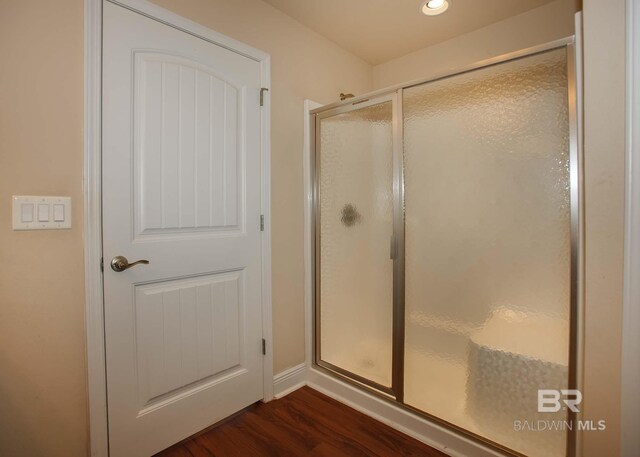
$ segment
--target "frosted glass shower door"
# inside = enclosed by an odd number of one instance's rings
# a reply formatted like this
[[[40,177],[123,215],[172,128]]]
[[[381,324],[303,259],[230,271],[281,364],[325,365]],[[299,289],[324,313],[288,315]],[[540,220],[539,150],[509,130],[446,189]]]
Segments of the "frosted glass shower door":
[[[316,361],[319,365],[386,392],[390,393],[392,385],[393,262],[390,255],[390,242],[393,232],[393,211],[392,164],[393,142],[392,130],[393,112],[393,96],[386,97],[320,114],[316,121],[316,188],[318,193],[316,208]]]
[[[571,215],[567,51],[565,47],[408,88],[403,91],[405,184],[405,403],[504,447],[532,456],[565,456],[567,433],[518,430],[515,421],[566,420],[566,413],[537,413],[537,389],[567,389],[570,341],[571,263]]]

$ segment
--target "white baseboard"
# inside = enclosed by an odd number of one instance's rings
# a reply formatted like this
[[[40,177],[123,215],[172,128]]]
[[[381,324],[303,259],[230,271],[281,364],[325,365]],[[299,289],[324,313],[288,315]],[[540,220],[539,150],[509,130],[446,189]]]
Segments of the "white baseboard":
[[[307,367],[305,363],[300,364],[295,366],[277,374],[274,377],[274,384],[273,388],[274,396],[277,399],[281,398],[307,384]]]
[[[504,454],[485,446],[480,443],[453,432],[436,423],[416,415],[393,404],[337,379],[321,371],[312,368],[307,371],[307,383],[310,387],[387,425],[453,457],[504,457]]]
[[[419,416],[319,370],[302,363],[286,370],[274,376],[274,398],[279,399],[306,385],[366,415],[453,457],[504,457],[505,455],[478,442],[456,433],[434,422]]]

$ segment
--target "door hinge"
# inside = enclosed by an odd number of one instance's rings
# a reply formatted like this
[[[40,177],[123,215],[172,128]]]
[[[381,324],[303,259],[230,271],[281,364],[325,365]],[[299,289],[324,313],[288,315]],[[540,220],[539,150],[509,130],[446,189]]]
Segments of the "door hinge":
[[[260,91],[260,105],[261,107],[264,106],[264,92],[270,90],[267,88],[261,88]]]
[[[266,341],[263,337],[262,342],[262,354],[265,355],[266,355]]]
[[[264,231],[264,215],[260,215],[260,231]]]
[[[100,271],[103,272],[104,272],[104,260],[101,256],[100,265]]]
[[[390,241],[390,259],[395,260],[397,257],[397,241],[396,237],[392,234]]]

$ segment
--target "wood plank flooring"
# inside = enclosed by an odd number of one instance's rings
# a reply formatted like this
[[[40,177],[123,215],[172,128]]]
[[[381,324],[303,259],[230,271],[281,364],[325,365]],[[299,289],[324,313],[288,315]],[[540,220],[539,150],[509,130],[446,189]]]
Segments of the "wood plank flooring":
[[[303,387],[283,398],[266,404],[257,403],[206,431],[161,452],[155,457],[233,457],[272,456],[276,457],[297,456],[339,457],[366,456],[407,456],[446,457],[444,453],[434,449],[308,387]]]

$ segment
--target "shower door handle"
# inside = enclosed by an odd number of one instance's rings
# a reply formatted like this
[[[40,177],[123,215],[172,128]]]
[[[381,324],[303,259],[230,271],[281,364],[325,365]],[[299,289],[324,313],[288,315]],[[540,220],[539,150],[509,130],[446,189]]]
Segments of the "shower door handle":
[[[395,260],[397,257],[397,243],[396,238],[393,234],[390,239],[390,259]]]

